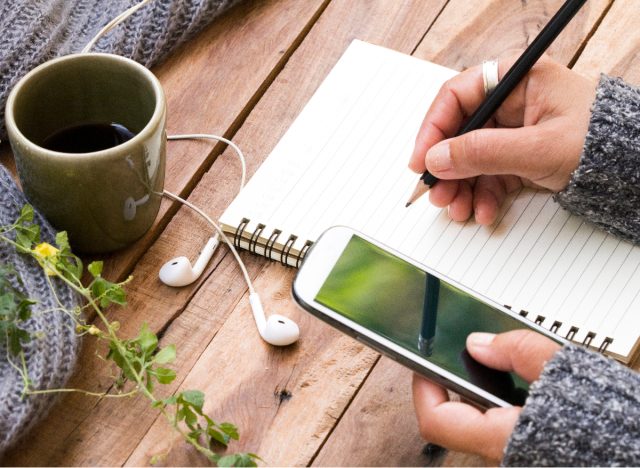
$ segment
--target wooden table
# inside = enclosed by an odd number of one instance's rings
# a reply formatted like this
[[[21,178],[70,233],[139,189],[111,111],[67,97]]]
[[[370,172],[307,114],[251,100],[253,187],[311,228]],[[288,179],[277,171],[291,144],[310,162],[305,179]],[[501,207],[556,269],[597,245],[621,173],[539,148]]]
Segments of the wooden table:
[[[140,242],[107,258],[105,277],[121,280],[133,273],[127,308],[110,311],[112,319],[122,322],[121,335],[133,336],[144,322],[162,337],[162,344],[178,344],[177,379],[163,391],[200,388],[209,396],[205,408],[215,419],[233,421],[239,428],[242,439],[231,448],[259,453],[267,465],[483,465],[478,457],[452,453],[434,459],[423,453],[410,398],[410,372],[335,331],[297,308],[289,296],[294,270],[245,253],[243,257],[268,311],[275,308],[299,322],[303,339],[289,350],[270,347],[258,337],[247,302],[247,288],[227,248],[220,249],[198,283],[176,290],[160,284],[156,272],[167,259],[180,254],[195,259],[210,230],[195,214],[165,199],[154,227]],[[562,0],[267,0],[245,3],[233,9],[154,70],[164,85],[169,104],[168,133],[213,132],[232,138],[247,154],[249,176],[260,165],[354,37],[461,70],[488,58],[499,57],[525,47],[560,5]],[[154,454],[167,453],[166,464],[201,465],[207,462],[180,440],[145,399],[98,399],[72,394],[62,398],[43,422],[2,461],[7,465],[146,465]],[[622,76],[632,83],[640,84],[640,6],[636,0],[590,0],[549,51],[550,56],[593,78],[601,71]],[[228,148],[203,142],[173,142],[169,143],[166,186],[218,217],[232,199],[238,185],[239,165]],[[110,371],[97,356],[93,340],[86,339],[71,386],[107,392],[111,387]],[[5,144],[0,160],[11,167],[11,154]]]

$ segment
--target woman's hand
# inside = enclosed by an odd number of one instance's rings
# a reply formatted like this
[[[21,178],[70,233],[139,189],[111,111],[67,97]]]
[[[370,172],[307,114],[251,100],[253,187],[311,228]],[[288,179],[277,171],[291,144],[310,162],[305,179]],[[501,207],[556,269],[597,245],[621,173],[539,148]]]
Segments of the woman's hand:
[[[428,441],[458,451],[475,453],[496,461],[501,460],[508,438],[513,430],[521,410],[521,407],[493,408],[484,412],[466,403],[449,401],[447,392],[439,386],[415,374],[413,384],[413,397],[421,435]],[[497,335],[482,333],[472,333],[467,339],[467,349],[473,358],[486,366],[505,371],[513,371],[529,382],[538,379],[545,364],[561,346],[536,332],[521,330],[517,330]]]
[[[448,206],[451,218],[457,221],[464,221],[474,214],[476,221],[482,224],[491,224],[496,218],[499,208],[508,193],[518,189],[523,185],[540,187],[558,192],[566,186],[573,171],[578,165],[590,117],[590,108],[595,96],[596,83],[547,58],[542,58],[533,68],[505,101],[484,129],[478,130],[453,138],[465,119],[472,114],[484,99],[483,83],[481,66],[466,70],[444,84],[428,111],[418,134],[409,166],[415,172],[422,173],[427,169],[441,180],[430,190],[430,202],[439,207]],[[504,75],[516,58],[499,62],[500,77]]]

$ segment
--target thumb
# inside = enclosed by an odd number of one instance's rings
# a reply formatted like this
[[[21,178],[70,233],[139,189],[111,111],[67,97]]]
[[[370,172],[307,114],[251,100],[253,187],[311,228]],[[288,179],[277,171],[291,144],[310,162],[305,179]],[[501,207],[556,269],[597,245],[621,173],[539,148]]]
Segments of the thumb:
[[[479,362],[489,367],[504,371],[513,371],[529,382],[538,379],[546,362],[551,359],[561,345],[536,332],[528,330],[515,330],[497,335],[486,333],[472,333],[467,338],[467,348],[471,356]]]
[[[430,148],[426,155],[425,162],[429,172],[441,179],[460,179],[484,175],[514,175],[531,180],[547,188],[559,191],[566,184],[562,161],[557,151],[553,151],[550,145],[555,139],[539,125],[516,128],[487,128],[474,131],[441,142]]]

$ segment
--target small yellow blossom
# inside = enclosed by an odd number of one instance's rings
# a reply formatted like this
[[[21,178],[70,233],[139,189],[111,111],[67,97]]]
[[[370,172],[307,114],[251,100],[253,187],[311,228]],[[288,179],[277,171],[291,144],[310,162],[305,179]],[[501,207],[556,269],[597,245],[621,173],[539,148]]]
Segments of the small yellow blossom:
[[[95,336],[100,334],[100,330],[95,325],[91,325],[88,329],[87,332],[91,335]]]
[[[59,253],[59,249],[46,242],[44,242],[37,245],[33,250],[38,254],[46,258],[54,257]]]
[[[56,272],[47,264],[53,263],[55,259],[59,252],[59,249],[46,242],[44,242],[37,245],[33,250],[33,251],[37,256],[39,263],[43,266],[45,273],[49,276],[55,276]]]

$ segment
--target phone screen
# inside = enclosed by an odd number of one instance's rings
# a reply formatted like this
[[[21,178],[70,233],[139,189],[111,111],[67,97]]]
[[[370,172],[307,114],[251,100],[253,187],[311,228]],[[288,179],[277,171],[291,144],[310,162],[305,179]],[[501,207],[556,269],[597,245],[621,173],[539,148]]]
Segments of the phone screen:
[[[526,399],[528,387],[527,383],[515,374],[490,369],[474,360],[468,353],[465,346],[467,336],[473,331],[499,333],[520,328],[527,328],[525,324],[504,313],[478,300],[472,296],[354,234],[315,297],[316,301],[368,329],[513,405],[522,405]]]

